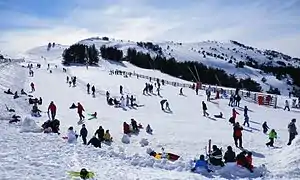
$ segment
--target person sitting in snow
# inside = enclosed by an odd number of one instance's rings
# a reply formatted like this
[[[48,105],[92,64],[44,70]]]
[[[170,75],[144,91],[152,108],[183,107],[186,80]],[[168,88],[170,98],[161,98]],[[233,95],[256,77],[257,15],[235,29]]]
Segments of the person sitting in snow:
[[[226,163],[231,162],[235,162],[236,160],[236,156],[234,151],[233,151],[231,146],[229,146],[228,145],[227,150],[224,155],[225,164]]]
[[[275,130],[273,129],[272,129],[269,134],[269,139],[271,140],[267,143],[265,144],[268,146],[274,147],[274,144],[273,146],[274,142],[274,139],[277,138],[277,134]]]
[[[120,103],[115,97],[113,100],[113,102],[115,106],[116,107],[120,107],[121,104]]]
[[[192,172],[197,172],[202,170],[200,169],[204,169],[208,171],[208,172],[212,172],[213,171],[208,168],[208,163],[205,159],[204,155],[200,155],[200,159],[196,161],[194,168],[191,169]]]
[[[4,93],[13,95],[13,94],[9,88],[6,92],[5,90]]]
[[[215,118],[223,118],[223,113],[221,111],[219,115],[214,115]]]
[[[37,116],[35,117],[41,116],[40,113],[41,112],[43,111],[39,110],[37,104],[34,104],[32,108],[32,112],[31,110],[33,116]]]
[[[222,166],[223,168],[224,164],[222,160],[222,153],[220,149],[215,145],[213,145],[212,148],[213,150],[210,156],[210,159],[209,160],[211,164],[217,166]]]
[[[73,102],[72,105],[68,108],[71,109],[76,109],[77,107]]]
[[[27,93],[23,91],[25,90],[23,89],[21,89],[21,95],[27,95]]]
[[[153,131],[149,124],[148,124],[146,128],[146,132],[150,134],[152,134]]]
[[[237,165],[239,165],[246,168],[252,173],[253,173],[252,157],[252,153],[249,157],[249,154],[246,159],[246,156],[247,152],[245,151],[241,152],[241,153],[237,155],[236,159]]]
[[[101,148],[101,141],[95,136],[93,136],[89,141],[87,145],[93,144],[92,145],[97,148]]]
[[[262,126],[263,130],[263,133],[266,134],[269,128],[266,121],[265,121]]]
[[[75,143],[77,139],[78,135],[77,136],[76,131],[75,133],[72,126],[70,127],[69,127],[67,135],[68,139],[68,143]]]
[[[128,124],[125,122],[123,122],[123,130],[124,134],[129,134],[130,132],[130,128],[129,124]]]
[[[104,141],[108,142],[112,142],[112,138],[113,139],[110,134],[108,129],[107,131],[106,129],[106,131],[103,137]]]
[[[16,91],[13,97],[14,99],[19,98],[18,92]]]
[[[131,124],[133,132],[139,132],[138,125],[137,127],[137,122],[133,119],[131,119]]]

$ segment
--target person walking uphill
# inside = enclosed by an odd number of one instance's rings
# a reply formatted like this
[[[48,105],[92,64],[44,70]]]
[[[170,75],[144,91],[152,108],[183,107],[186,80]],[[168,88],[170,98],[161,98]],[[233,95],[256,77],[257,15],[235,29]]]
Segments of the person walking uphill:
[[[87,144],[87,138],[88,132],[85,126],[85,124],[83,124],[81,130],[80,131],[80,135],[82,138],[84,146],[85,145]]]
[[[289,134],[289,141],[287,145],[291,145],[292,142],[296,135],[298,135],[297,130],[295,123],[296,123],[296,119],[292,119],[292,121],[290,122],[288,126]]]
[[[233,131],[233,136],[236,147],[238,147],[243,148],[242,143],[242,134],[243,126],[242,128],[238,122],[236,122],[233,129],[234,133]],[[239,144],[238,146],[238,142],[239,140]]]
[[[54,120],[56,115],[56,110],[57,110],[56,106],[52,100],[48,107],[48,114],[50,109],[51,115],[51,119]]]
[[[277,138],[277,134],[275,130],[273,129],[272,129],[269,134],[269,139],[271,140],[267,143],[265,144],[268,146],[275,147],[273,146],[274,142],[274,139]]]
[[[85,118],[82,113],[84,112],[82,111],[85,111],[82,105],[78,102],[77,107],[77,112],[81,121],[82,120]]]

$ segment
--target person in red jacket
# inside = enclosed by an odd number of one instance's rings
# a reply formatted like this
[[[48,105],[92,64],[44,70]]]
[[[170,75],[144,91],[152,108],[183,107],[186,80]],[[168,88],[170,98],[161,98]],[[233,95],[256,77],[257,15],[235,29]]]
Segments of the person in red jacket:
[[[56,115],[56,108],[57,110],[56,106],[52,100],[50,104],[48,107],[48,114],[50,109],[51,115],[52,120],[54,120]]]
[[[249,165],[250,169],[253,169],[252,160],[252,152],[248,152],[246,158],[247,161]]]
[[[35,91],[35,87],[33,82],[30,84],[31,88],[31,92],[34,92]]]
[[[236,147],[244,148],[242,146],[242,134],[243,126],[242,128],[239,124],[239,122],[236,122],[233,129],[234,133],[233,131],[233,136]],[[238,140],[239,142],[239,147],[238,144]]]
[[[78,102],[77,107],[77,112],[81,121],[82,120],[85,118],[82,113],[84,112],[82,111],[85,111],[82,105]]]
[[[252,157],[251,157],[252,153],[250,152],[249,152],[248,151],[248,156],[246,158],[245,156],[247,153],[246,151],[245,151],[241,152],[241,153],[237,155],[236,159],[237,165],[239,165],[246,168],[252,173],[253,173],[253,165],[251,164],[252,162]],[[251,160],[249,157],[249,153],[250,154]]]
[[[128,125],[125,121],[123,124],[123,130],[124,134],[129,134],[130,132],[130,128],[129,123]]]
[[[232,116],[234,119],[235,121],[238,114],[239,116],[239,114],[235,109],[234,107],[232,110]]]

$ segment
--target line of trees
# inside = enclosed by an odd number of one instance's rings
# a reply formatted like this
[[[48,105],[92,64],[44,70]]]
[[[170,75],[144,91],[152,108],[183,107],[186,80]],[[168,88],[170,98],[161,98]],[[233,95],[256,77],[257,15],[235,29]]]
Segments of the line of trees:
[[[84,64],[93,65],[97,64],[99,61],[99,52],[95,46],[96,45],[89,46],[81,44],[73,44],[75,45],[71,45],[69,48],[65,49],[62,55],[63,57],[63,62],[61,62],[65,65],[68,65],[72,63]]]

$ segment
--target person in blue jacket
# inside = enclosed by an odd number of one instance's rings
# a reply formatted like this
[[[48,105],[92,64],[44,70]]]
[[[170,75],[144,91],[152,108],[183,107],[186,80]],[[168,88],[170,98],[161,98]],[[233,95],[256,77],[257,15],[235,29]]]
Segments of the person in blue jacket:
[[[195,167],[191,169],[193,171],[191,172],[196,172],[201,169],[205,169],[209,172],[211,172],[213,171],[208,168],[208,163],[209,162],[205,161],[205,159],[204,155],[200,155],[200,159],[196,161],[195,166]]]

